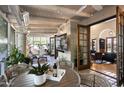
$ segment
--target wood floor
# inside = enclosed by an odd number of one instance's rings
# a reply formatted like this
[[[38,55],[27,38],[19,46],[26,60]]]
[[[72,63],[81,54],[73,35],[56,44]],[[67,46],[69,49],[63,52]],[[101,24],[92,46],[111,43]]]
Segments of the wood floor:
[[[116,77],[116,64],[97,64],[93,63],[91,67],[91,69],[98,71],[102,73]]]

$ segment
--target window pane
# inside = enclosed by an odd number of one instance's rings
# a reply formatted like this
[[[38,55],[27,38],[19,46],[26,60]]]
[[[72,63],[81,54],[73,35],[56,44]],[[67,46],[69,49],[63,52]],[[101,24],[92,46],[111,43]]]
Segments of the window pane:
[[[87,35],[84,35],[84,40],[87,40]]]
[[[89,60],[85,59],[83,61],[83,65],[87,65],[88,62],[87,61]]]
[[[86,59],[87,59],[87,53],[83,53],[83,58]]]
[[[83,39],[83,34],[80,34],[80,39]]]

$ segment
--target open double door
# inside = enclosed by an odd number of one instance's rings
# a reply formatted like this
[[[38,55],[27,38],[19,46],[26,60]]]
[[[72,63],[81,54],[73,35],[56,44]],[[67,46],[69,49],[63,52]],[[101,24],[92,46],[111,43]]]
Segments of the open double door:
[[[124,86],[124,12],[118,7],[117,6],[116,13],[117,13],[116,18],[116,30],[117,34],[116,32],[117,42],[117,86],[121,86],[123,84]],[[77,25],[77,30],[78,28],[77,33],[78,37],[77,46],[78,47],[77,50],[77,69],[79,70],[86,69],[90,69],[90,26],[87,26]]]

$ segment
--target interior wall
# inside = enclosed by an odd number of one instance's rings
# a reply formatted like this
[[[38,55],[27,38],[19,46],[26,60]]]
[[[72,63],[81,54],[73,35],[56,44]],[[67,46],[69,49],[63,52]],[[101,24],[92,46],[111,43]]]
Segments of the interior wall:
[[[72,21],[71,24],[71,41],[70,39],[71,45],[71,58],[72,62],[75,62],[75,59],[77,59],[77,23]]]
[[[115,19],[111,19],[101,23],[91,26],[91,31],[90,38],[90,42],[92,42],[92,39],[96,39],[96,43],[97,47],[96,48],[97,52],[99,52],[99,38],[107,39],[105,38],[108,37],[115,37],[116,35],[116,19],[114,18]],[[112,34],[109,33],[112,32]]]

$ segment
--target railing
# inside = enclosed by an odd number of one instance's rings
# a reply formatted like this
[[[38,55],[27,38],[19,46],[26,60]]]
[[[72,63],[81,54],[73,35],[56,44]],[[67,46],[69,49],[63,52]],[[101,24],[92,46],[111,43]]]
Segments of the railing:
[[[81,75],[80,73],[81,81],[81,85],[85,85],[89,87],[111,87],[111,85],[108,81],[108,80],[103,77],[96,74],[86,73],[82,73]]]

